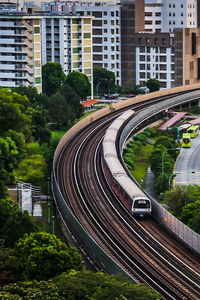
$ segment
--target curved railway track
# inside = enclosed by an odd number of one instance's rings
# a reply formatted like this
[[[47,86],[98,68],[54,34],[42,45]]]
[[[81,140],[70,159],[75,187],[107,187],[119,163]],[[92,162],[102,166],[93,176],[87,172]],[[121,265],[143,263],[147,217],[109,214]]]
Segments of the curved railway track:
[[[135,219],[131,215],[116,198],[109,188],[103,176],[101,166],[101,141],[107,128],[113,119],[120,112],[113,112],[112,118],[108,117],[96,121],[73,137],[66,145],[59,158],[57,168],[57,177],[62,194],[68,205],[76,217],[85,229],[91,236],[104,250],[115,261],[135,280],[140,283],[145,283],[162,294],[167,299],[200,299],[200,263],[199,258],[190,252],[182,245],[176,241],[151,218],[145,220]],[[145,104],[134,106],[135,111],[143,108]]]

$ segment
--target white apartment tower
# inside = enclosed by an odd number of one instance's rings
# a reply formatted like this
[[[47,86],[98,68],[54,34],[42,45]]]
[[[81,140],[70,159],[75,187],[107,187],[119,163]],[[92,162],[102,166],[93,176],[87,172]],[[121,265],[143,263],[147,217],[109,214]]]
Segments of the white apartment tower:
[[[197,27],[197,0],[145,0],[145,29],[143,33],[138,33],[136,37],[136,84],[144,85],[149,78],[157,78],[161,84],[161,88],[170,88],[174,86],[175,82],[175,76],[174,33],[177,28],[193,28]]]
[[[28,86],[30,85],[36,87],[39,92],[41,92],[42,81],[41,78],[41,64],[40,23],[41,19],[37,16],[27,16],[23,13],[14,13],[16,12],[9,13],[3,12],[5,13],[0,15],[0,86],[9,88],[23,85]]]
[[[93,81],[92,48],[92,19],[90,16],[86,17],[82,16],[64,15],[59,15],[56,11],[55,14],[44,15],[42,19],[42,64],[50,62],[57,62],[61,64],[64,71],[66,75],[73,70],[81,72],[87,75],[92,83]]]
[[[121,86],[121,58],[120,35],[120,4],[114,0],[112,1],[56,1],[48,3],[43,3],[43,9],[46,11],[55,12],[59,12],[60,14],[73,13],[79,14],[81,16],[93,17],[92,22],[92,40],[93,48],[92,46],[93,60],[93,68],[105,68],[110,71],[114,72],[116,79],[116,83]]]
[[[175,28],[197,28],[197,0],[145,0],[145,31],[150,32],[173,32]]]

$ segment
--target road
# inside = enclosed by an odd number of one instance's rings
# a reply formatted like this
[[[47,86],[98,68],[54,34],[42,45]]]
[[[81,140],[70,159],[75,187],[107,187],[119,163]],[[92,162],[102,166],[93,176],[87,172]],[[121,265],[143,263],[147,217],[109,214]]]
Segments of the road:
[[[200,153],[200,135],[195,138],[192,138],[191,143],[191,148],[182,148],[176,164],[175,169],[176,176],[174,181],[175,185],[181,185],[196,184],[200,185],[200,161],[199,157]]]

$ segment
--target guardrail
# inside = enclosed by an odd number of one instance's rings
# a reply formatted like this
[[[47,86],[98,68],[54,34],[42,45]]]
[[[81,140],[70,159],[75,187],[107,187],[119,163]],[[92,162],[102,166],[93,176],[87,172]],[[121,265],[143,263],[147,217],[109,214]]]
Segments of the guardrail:
[[[200,254],[200,235],[195,232],[185,225],[172,215],[162,206],[154,199],[146,193],[148,197],[152,199],[152,214],[157,221],[171,232],[178,238],[187,245],[187,246],[198,254]],[[122,152],[123,146],[126,141],[128,137],[138,126],[142,126],[146,121],[150,122],[151,117],[152,117],[156,114],[158,114],[168,108],[183,104],[183,103],[192,101],[193,100],[195,101],[200,99],[200,91],[194,91],[196,92],[191,92],[190,96],[186,95],[177,96],[165,101],[165,104],[157,104],[149,109],[148,108],[144,110],[130,120],[123,130],[121,134],[119,143],[122,157]]]

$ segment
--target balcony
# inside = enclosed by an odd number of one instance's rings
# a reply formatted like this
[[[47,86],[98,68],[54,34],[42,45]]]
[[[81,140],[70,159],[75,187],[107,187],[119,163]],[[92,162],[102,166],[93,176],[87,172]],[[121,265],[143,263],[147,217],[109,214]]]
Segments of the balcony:
[[[25,48],[24,52],[30,57],[33,57],[33,53],[30,49],[29,51],[29,48]]]

